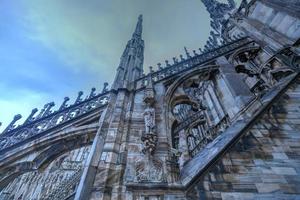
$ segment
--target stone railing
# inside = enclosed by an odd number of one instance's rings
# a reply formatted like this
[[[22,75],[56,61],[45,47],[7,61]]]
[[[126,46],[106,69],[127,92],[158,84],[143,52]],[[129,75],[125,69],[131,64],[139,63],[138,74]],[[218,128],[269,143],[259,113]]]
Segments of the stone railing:
[[[200,151],[210,142],[213,140],[220,134],[228,127],[230,123],[228,115],[225,115],[217,124],[211,127],[209,127],[204,138],[200,141],[199,142],[190,152],[191,157],[194,157]]]
[[[172,65],[168,64],[165,68],[161,68],[157,71],[151,73],[152,78],[153,82],[157,82],[169,77],[178,73],[181,73],[189,69],[199,65],[203,64],[220,56],[231,52],[240,47],[250,43],[253,42],[250,38],[242,38],[222,46],[200,55],[196,55],[190,58],[183,60],[179,62],[176,62]],[[144,76],[136,81],[137,88],[140,88],[146,86],[148,81],[148,76]]]
[[[198,123],[204,124],[207,121],[204,118],[204,116],[203,111],[200,111],[188,117],[188,119],[187,119],[182,122],[175,128],[174,132],[177,133],[184,129],[188,128],[191,125],[197,122]]]
[[[30,139],[33,139],[42,135],[46,132],[77,118],[107,105],[109,98],[109,92],[106,91],[102,93],[97,95],[92,94],[84,100],[81,100],[82,92],[79,93],[77,99],[73,105],[67,106],[66,104],[67,98],[63,103],[57,111],[50,111],[51,107],[53,107],[53,103],[47,104],[45,105],[44,109],[41,110],[40,114],[33,118],[33,116],[37,111],[37,109],[34,109],[31,114],[23,124],[15,128],[15,123],[20,117],[18,114],[10,124],[0,136],[0,154],[5,152],[9,149],[15,145],[19,144]]]

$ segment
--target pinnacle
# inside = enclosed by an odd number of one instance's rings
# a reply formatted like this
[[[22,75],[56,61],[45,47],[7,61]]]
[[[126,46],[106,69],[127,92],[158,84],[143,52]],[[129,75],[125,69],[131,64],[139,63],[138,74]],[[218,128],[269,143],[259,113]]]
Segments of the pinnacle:
[[[142,24],[143,20],[143,16],[141,13],[138,18],[138,20],[135,31],[133,35],[133,36],[137,37],[141,37],[142,35],[142,28],[143,30]]]

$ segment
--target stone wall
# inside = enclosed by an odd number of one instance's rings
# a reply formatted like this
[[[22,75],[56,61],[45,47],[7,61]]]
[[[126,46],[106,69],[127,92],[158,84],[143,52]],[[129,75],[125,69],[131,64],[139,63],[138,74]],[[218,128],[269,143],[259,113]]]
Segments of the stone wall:
[[[81,168],[87,157],[89,152],[89,146],[87,146],[64,154],[59,157],[49,165],[46,169],[42,170],[37,170],[25,173],[19,176],[13,181],[4,189],[0,193],[0,199],[7,200],[5,199],[14,200],[22,200],[53,199],[57,199],[49,196],[54,196],[53,192],[59,193],[61,189],[68,189],[65,184],[63,186],[62,184],[72,177],[75,173],[81,170]],[[77,183],[71,184],[71,186],[75,186],[79,181],[78,179]],[[69,192],[72,193],[72,191]]]
[[[300,193],[300,84],[300,78],[296,83],[292,86],[250,130],[211,168],[207,172],[201,179],[195,187],[195,189],[201,199],[295,199],[299,199]]]

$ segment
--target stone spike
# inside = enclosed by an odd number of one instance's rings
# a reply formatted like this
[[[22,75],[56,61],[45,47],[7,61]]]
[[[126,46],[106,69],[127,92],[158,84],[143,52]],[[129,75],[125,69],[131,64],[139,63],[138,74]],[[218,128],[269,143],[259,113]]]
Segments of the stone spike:
[[[174,64],[177,64],[178,62],[177,58],[175,57],[173,57],[173,60]]]
[[[51,108],[55,106],[55,103],[53,102],[51,102],[47,104],[47,107],[45,111],[42,116],[43,117],[44,117],[52,113]]]
[[[157,63],[158,69],[161,70],[163,69],[163,66],[162,68],[161,63]]]
[[[137,22],[136,28],[133,34],[133,37],[140,37],[141,39],[142,35],[142,31],[143,27],[142,28],[143,19],[143,15],[139,15],[138,20],[138,24]]]
[[[108,85],[110,85],[106,82],[104,82],[103,86],[102,93],[104,93],[108,91]]]
[[[165,60],[166,66],[166,67],[170,66],[170,65],[168,60]]]
[[[79,90],[78,95],[76,99],[75,104],[79,103],[83,100],[81,98],[83,94],[83,93],[84,92],[80,91]]]
[[[5,129],[3,132],[4,133],[12,130],[16,127],[15,126],[16,121],[17,121],[22,118],[22,115],[18,114],[16,115],[15,115],[13,119],[10,123]]]
[[[190,53],[189,53],[187,48],[185,46],[184,48],[186,55],[187,58],[191,58]]]
[[[155,72],[154,71],[152,66],[149,66],[149,72],[151,73]]]
[[[184,59],[182,54],[180,54],[180,58],[182,62],[183,61],[186,59]]]
[[[194,56],[197,56],[198,54],[195,49],[194,51],[193,49]]]
[[[67,107],[68,105],[67,106],[67,101],[71,100],[68,98],[70,97],[65,97],[63,102],[60,107],[59,110],[61,110]]]
[[[37,119],[41,118],[43,115],[48,105],[49,104],[45,104],[44,106],[40,111],[37,117],[35,118]]]
[[[34,114],[38,112],[38,110],[39,109],[35,108],[33,109],[32,109],[31,113],[27,118],[24,123],[25,124],[26,124],[34,120],[33,116],[36,115]]]
[[[90,94],[88,98],[91,98],[97,95],[95,93],[96,90],[97,89],[93,87],[92,89],[91,87],[91,91]]]

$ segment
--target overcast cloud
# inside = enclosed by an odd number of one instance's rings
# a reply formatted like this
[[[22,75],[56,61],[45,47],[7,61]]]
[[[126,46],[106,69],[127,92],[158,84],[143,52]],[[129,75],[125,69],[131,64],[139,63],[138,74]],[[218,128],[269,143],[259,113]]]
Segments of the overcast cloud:
[[[143,14],[143,37],[145,41],[145,59],[144,68],[158,63],[183,53],[184,46],[191,50],[201,48],[208,37],[210,29],[209,25],[210,21],[209,16],[200,0],[69,0],[21,0],[17,1],[4,0],[0,2],[0,66],[1,71],[0,92],[0,121],[6,126],[15,114],[21,113],[25,119],[33,107],[41,108],[47,102],[54,101],[59,105],[65,96],[75,97],[78,91],[83,89],[87,94],[92,86],[100,90],[104,81],[112,82],[121,55],[127,42],[130,38],[134,29],[139,14]]]

